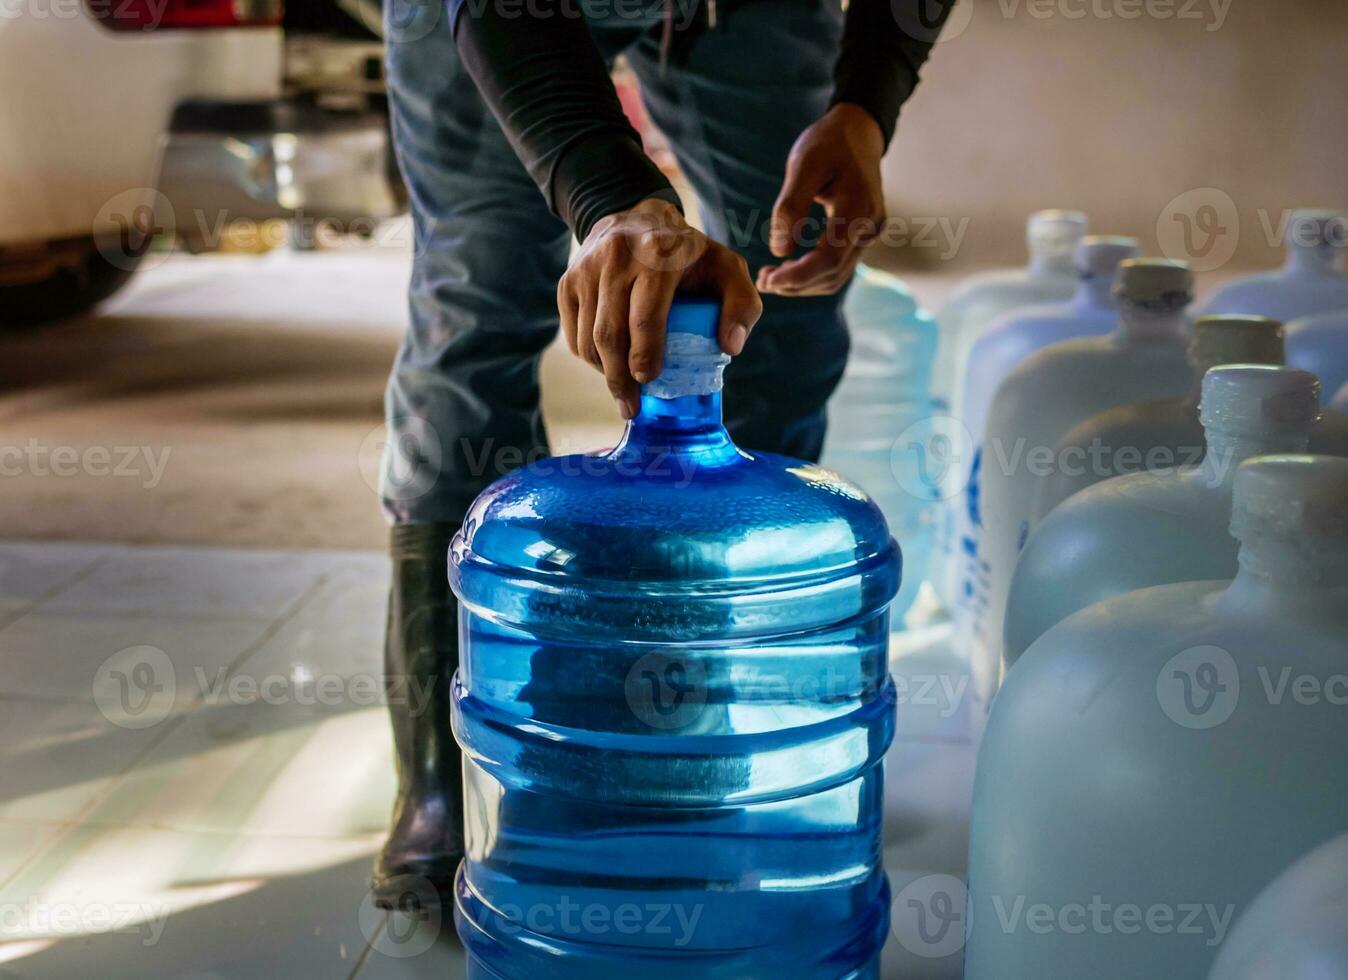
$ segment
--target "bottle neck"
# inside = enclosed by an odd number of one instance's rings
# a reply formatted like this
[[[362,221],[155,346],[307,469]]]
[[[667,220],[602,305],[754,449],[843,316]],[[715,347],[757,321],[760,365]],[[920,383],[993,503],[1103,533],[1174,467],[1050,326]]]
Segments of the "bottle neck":
[[[1054,245],[1031,242],[1028,269],[1031,276],[1035,278],[1070,277],[1075,273],[1071,248],[1065,250]]]
[[[1110,277],[1103,276],[1079,277],[1074,299],[1079,307],[1091,309],[1109,309],[1115,306],[1112,296],[1112,281]]]
[[[1309,536],[1296,537],[1248,535],[1243,539],[1239,554],[1239,572],[1222,601],[1232,611],[1246,614],[1265,611],[1286,615],[1290,607],[1302,607],[1309,611],[1329,605],[1342,608],[1348,593],[1348,541],[1343,538],[1315,539]]]
[[[1119,322],[1114,335],[1119,342],[1126,344],[1182,344],[1187,321],[1183,307],[1175,311],[1154,311],[1126,301],[1119,301]]]
[[[1287,247],[1284,269],[1295,274],[1331,277],[1344,275],[1340,267],[1340,249],[1327,244],[1314,245],[1291,242]]]
[[[1240,465],[1249,459],[1268,455],[1305,453],[1309,446],[1310,432],[1277,432],[1255,433],[1225,430],[1210,426],[1205,429],[1206,452],[1199,470],[1203,484],[1214,489],[1221,487],[1230,488]]]
[[[652,395],[643,390],[640,411],[629,423],[621,441],[613,452],[613,457],[630,460],[642,459],[654,464],[671,456],[690,457],[700,466],[720,466],[742,457],[723,425],[721,391],[668,398]]]

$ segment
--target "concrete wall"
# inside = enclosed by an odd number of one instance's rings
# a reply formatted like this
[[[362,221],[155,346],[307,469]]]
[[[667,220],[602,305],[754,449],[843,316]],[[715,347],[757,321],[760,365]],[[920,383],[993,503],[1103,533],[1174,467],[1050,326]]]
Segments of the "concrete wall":
[[[1216,270],[1277,262],[1275,233],[1286,209],[1302,206],[1348,208],[1348,3],[1343,0],[962,0],[924,73],[924,82],[906,109],[885,167],[891,215],[917,219],[879,261],[893,267],[958,273],[977,265],[1020,261],[1024,214],[1043,206],[1087,209],[1095,231],[1138,235],[1148,252],[1162,251]]]

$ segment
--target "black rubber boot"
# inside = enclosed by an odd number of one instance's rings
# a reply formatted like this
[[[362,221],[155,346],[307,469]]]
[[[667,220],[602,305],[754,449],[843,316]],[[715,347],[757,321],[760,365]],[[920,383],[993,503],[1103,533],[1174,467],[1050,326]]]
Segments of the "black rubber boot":
[[[399,783],[390,834],[375,864],[372,886],[375,903],[380,907],[418,913],[427,902],[451,903],[454,876],[463,854],[463,796],[461,755],[452,733],[450,720],[451,682],[458,665],[457,605],[447,581],[447,551],[455,530],[447,525],[399,525],[391,531],[392,582],[387,621],[385,664]]]

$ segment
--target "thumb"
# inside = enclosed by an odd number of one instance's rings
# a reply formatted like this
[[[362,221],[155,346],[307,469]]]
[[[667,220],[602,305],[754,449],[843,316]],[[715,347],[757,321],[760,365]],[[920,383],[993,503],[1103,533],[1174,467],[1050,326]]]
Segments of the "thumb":
[[[784,183],[772,211],[769,243],[772,254],[780,259],[790,256],[796,244],[796,230],[808,215],[812,204],[819,189],[816,169],[804,157],[793,154],[788,160]]]
[[[721,297],[722,304],[718,338],[722,350],[733,356],[740,354],[751,330],[761,316],[763,308],[762,302],[749,276],[747,264],[741,256],[727,249],[720,248],[710,275]]]

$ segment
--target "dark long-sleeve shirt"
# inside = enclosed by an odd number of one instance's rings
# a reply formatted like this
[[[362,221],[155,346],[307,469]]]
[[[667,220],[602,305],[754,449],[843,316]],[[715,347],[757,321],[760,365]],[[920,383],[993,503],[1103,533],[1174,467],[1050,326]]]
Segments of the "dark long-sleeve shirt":
[[[652,196],[677,202],[666,178],[643,153],[639,136],[626,119],[601,56],[573,0],[536,0],[525,10],[483,0],[450,0],[456,43],[468,69],[522,162],[553,208],[582,241],[600,218]],[[887,144],[893,133],[900,108],[917,86],[920,70],[955,0],[850,0],[835,72],[833,101],[859,104],[877,120]]]

